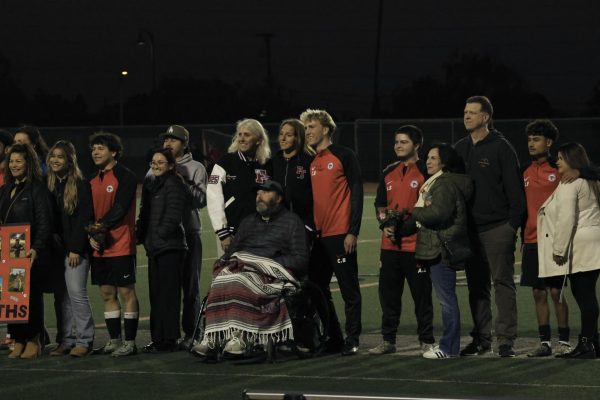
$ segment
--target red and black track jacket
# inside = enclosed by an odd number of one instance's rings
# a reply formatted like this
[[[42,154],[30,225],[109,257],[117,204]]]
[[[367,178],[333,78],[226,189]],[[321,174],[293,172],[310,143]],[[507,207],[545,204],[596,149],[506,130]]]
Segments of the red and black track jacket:
[[[136,209],[135,200],[137,185],[137,181],[133,172],[118,162],[112,169],[98,172],[90,181],[94,214],[97,222],[101,223],[108,229],[107,240],[107,246],[102,254],[94,250],[93,257],[111,257],[131,255],[136,255],[135,238],[135,217]]]
[[[399,211],[405,208],[411,213],[419,197],[419,191],[427,177],[426,167],[423,161],[419,160],[415,163],[406,163],[399,161],[390,165],[384,169],[378,187],[375,202],[377,217],[380,220],[385,217],[385,212],[389,209],[395,209]],[[381,246],[381,250],[389,250],[407,252],[415,252],[416,244],[416,234],[402,238],[400,242],[394,243],[382,233]]]
[[[315,226],[321,237],[351,234],[358,236],[360,231],[363,203],[363,184],[358,159],[353,151],[343,146],[332,144],[324,150],[317,153],[310,166],[311,180],[313,195],[313,207]]]
[[[550,195],[554,192],[560,181],[561,177],[553,161],[540,163],[534,161],[524,169],[523,174],[527,208],[527,217],[523,231],[523,243],[530,244],[537,243],[537,214],[539,209]]]

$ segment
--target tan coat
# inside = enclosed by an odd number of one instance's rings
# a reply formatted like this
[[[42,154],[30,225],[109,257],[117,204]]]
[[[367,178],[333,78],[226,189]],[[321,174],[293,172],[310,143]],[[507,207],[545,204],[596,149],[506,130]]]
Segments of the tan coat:
[[[582,179],[578,179],[570,184],[560,184],[539,210],[537,220],[537,228],[539,267],[539,277],[546,277],[564,275],[568,270],[568,274],[600,269],[600,211],[597,200],[589,186],[588,182]],[[568,262],[560,267],[553,260],[553,254],[564,256],[568,258]]]

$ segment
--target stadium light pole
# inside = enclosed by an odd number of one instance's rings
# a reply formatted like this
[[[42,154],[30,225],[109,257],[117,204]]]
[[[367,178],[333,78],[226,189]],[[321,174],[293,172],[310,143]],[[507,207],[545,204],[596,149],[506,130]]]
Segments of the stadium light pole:
[[[151,31],[143,29],[138,30],[137,45],[142,46],[148,45],[149,46],[151,62],[152,72],[152,93],[156,92],[157,80],[157,73],[156,50],[154,36]]]
[[[371,116],[372,118],[379,117],[380,111],[379,85],[380,71],[380,50],[381,46],[382,24],[383,12],[384,0],[379,0],[377,23],[377,29],[376,44],[374,62],[373,96],[372,105]]]
[[[119,118],[120,126],[124,126],[124,81],[127,76],[128,76],[128,70],[124,70],[120,72],[119,81]]]

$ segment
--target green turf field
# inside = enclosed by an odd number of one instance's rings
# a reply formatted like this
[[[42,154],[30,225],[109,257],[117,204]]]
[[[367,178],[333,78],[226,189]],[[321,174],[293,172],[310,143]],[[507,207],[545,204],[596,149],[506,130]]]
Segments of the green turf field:
[[[518,288],[519,324],[519,338],[516,343],[518,358],[502,359],[492,355],[480,358],[431,361],[418,356],[412,301],[407,289],[404,296],[404,309],[399,330],[398,353],[379,357],[368,356],[365,351],[379,341],[380,309],[377,296],[379,232],[372,210],[373,196],[367,195],[358,251],[363,301],[363,333],[360,355],[352,357],[330,356],[306,360],[288,360],[270,364],[239,366],[228,364],[205,364],[183,352],[160,355],[141,355],[117,360],[106,356],[92,356],[81,359],[43,357],[35,361],[10,360],[0,354],[0,366],[3,376],[2,397],[13,399],[203,399],[239,399],[244,388],[274,391],[318,392],[448,398],[507,398],[562,399],[571,396],[581,399],[600,399],[600,382],[596,376],[600,366],[599,361],[570,361],[551,359],[528,359],[523,355],[535,342],[537,329],[530,289]],[[138,292],[142,319],[137,346],[144,345],[148,339],[149,314],[146,258],[142,248],[138,248]],[[201,280],[202,296],[206,293],[210,280],[211,267],[216,255],[216,242],[205,209],[202,214],[204,230],[202,234],[204,260]],[[97,288],[91,286],[90,295],[96,321],[98,344],[106,340],[102,307]],[[466,285],[459,285],[457,290],[461,304],[463,336],[467,336],[471,327]],[[579,328],[578,310],[567,289],[567,298],[570,303],[572,337],[576,338]],[[51,332],[55,324],[51,296],[46,296],[46,319]],[[435,332],[438,337],[442,329],[439,309],[436,303]],[[333,289],[339,315],[343,307],[339,292]],[[553,331],[557,324],[552,320]]]

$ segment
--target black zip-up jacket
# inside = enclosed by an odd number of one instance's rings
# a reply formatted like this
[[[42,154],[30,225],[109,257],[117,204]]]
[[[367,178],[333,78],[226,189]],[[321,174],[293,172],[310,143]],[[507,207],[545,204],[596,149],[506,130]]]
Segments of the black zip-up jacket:
[[[143,187],[140,211],[136,232],[138,242],[143,243],[148,255],[153,256],[169,250],[188,250],[183,225],[183,218],[191,203],[191,196],[189,190],[179,176],[172,172],[146,182]]]
[[[31,240],[30,247],[36,250],[38,256],[46,249],[51,235],[51,223],[50,194],[43,182],[39,180],[35,180],[31,182],[26,181],[21,188],[20,184],[14,197],[11,200],[11,192],[16,185],[13,183],[8,183],[0,188],[0,206],[1,214],[0,216],[2,224],[29,224],[31,228]]]
[[[91,189],[88,180],[76,180],[78,202],[76,208],[70,216],[64,208],[64,193],[66,181],[61,181],[57,179],[54,190],[52,193],[55,204],[53,208],[56,215],[54,219],[54,231],[60,236],[62,244],[66,253],[71,252],[81,255],[88,255],[90,250],[89,243],[85,227],[94,221],[92,202]]]
[[[273,169],[273,179],[281,184],[284,190],[285,196],[285,204],[288,209],[298,215],[303,221],[307,228],[314,231],[313,201],[311,180],[310,175],[310,165],[314,157],[304,152],[299,153],[288,159],[283,156],[283,151],[279,151],[272,159]]]
[[[454,147],[465,163],[467,173],[474,180],[474,195],[469,205],[473,221],[480,232],[488,230],[508,222],[516,231],[521,225],[526,212],[526,204],[522,177],[516,152],[508,140],[498,131],[492,130],[485,138],[475,144],[469,135],[459,140]]]
[[[296,277],[300,278],[308,271],[309,254],[306,235],[303,223],[298,216],[282,206],[266,221],[257,213],[247,216],[241,223],[231,245],[222,258],[228,260],[235,251],[245,251],[255,255],[272,259],[293,272]]]

